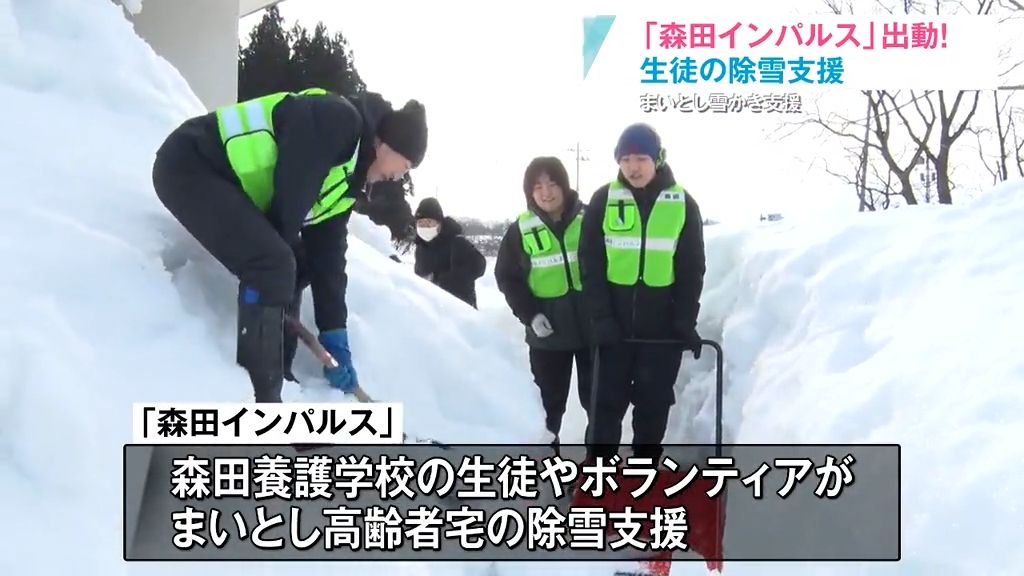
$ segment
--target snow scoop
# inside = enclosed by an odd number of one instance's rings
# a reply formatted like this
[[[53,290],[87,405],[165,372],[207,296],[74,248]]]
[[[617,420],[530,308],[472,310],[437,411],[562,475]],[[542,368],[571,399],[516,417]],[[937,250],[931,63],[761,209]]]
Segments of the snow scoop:
[[[599,507],[608,512],[623,513],[628,506],[635,511],[651,513],[656,507],[663,509],[681,507],[685,509],[687,547],[704,559],[708,570],[722,572],[726,497],[724,489],[713,499],[707,495],[717,484],[713,478],[693,478],[683,490],[670,497],[663,491],[684,481],[691,466],[698,462],[677,462],[679,469],[673,472],[663,467],[659,468],[653,484],[647,492],[634,499],[630,493],[642,488],[644,481],[642,476],[628,476],[620,472],[614,476],[619,488],[613,492],[606,492],[598,498],[577,488],[572,500],[572,507]],[[722,456],[722,415],[724,376],[724,353],[722,347],[714,340],[700,340],[701,347],[710,346],[716,351],[715,456]],[[636,573],[655,575],[667,575],[670,569],[671,549],[657,552],[655,560],[641,560],[642,569]],[[591,396],[591,415],[596,413],[599,359],[599,348],[594,348]],[[687,347],[687,343],[681,340],[630,339],[624,342],[634,344]],[[646,521],[642,530],[649,542],[652,522]],[[609,522],[608,533],[615,534],[615,530]],[[587,444],[593,444],[592,438],[587,438]]]
[[[296,334],[317,358],[322,363],[329,368],[337,367],[339,362],[324,348],[313,334],[297,319],[289,315],[285,315],[285,325]],[[360,402],[371,403],[375,402],[358,384],[352,392]],[[435,439],[412,437],[413,442],[421,444],[429,443],[447,449],[451,448]],[[408,434],[403,434],[403,440],[407,442],[411,439]]]

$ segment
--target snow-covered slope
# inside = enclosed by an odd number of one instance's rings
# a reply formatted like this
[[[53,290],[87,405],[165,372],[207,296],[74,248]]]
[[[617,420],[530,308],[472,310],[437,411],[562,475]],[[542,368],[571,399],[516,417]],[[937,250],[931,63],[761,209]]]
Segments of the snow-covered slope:
[[[851,574],[1020,574],[1024,555],[1016,543],[1024,534],[1019,476],[1024,456],[1024,362],[1018,333],[1024,324],[1024,309],[1018,303],[1024,283],[1024,179],[998,186],[972,203],[950,207],[926,206],[884,213],[860,214],[814,223],[768,223],[752,229],[706,228],[708,265],[700,322],[701,335],[722,342],[726,353],[725,441],[740,443],[899,443],[902,447],[902,562],[895,564],[726,563],[727,573],[736,575]],[[683,443],[713,441],[714,358],[710,348],[699,362],[686,355],[666,441]],[[489,277],[481,283],[481,309],[513,334],[518,327],[501,309],[500,297]],[[564,435],[582,434],[583,412],[572,404],[565,422],[577,428]],[[675,564],[672,575],[706,573],[698,563]],[[549,574],[549,567],[507,567],[509,574]],[[596,565],[563,568],[567,574],[595,574]]]
[[[33,0],[29,2],[0,2],[0,17],[8,46],[0,55],[0,102],[7,113],[0,141],[0,258],[7,266],[0,280],[0,505],[9,521],[0,528],[0,574],[116,574],[121,563],[121,446],[130,440],[133,401],[243,401],[251,392],[247,376],[233,364],[234,279],[206,257],[182,260],[181,232],[154,195],[150,178],[153,154],[167,133],[187,116],[203,111],[179,74],[138,39],[117,6],[107,0]],[[407,402],[407,431],[448,441],[531,442],[542,436],[542,409],[527,367],[508,353],[510,340],[478,317],[382,254],[374,226],[358,221],[349,247],[349,301],[354,354],[364,388],[377,399]],[[306,390],[288,384],[286,398],[346,400],[308,377]],[[296,362],[300,375],[315,376],[319,366],[303,348]],[[252,573],[253,566],[211,566],[210,573]],[[303,318],[313,327],[312,307],[307,295]],[[308,564],[293,571],[309,574]]]
[[[735,564],[727,569],[730,574],[1017,574],[1024,564],[1024,553],[1016,543],[1024,534],[1019,476],[1024,454],[1024,358],[1017,334],[1024,323],[1024,309],[1019,304],[1024,278],[1024,244],[1019,223],[1024,219],[1024,180],[1001,185],[971,204],[856,215],[817,224],[770,224],[748,231],[709,231],[709,265],[701,321],[702,335],[722,341],[727,355],[726,440],[741,443],[898,443],[902,445],[903,561],[898,564],[770,565]],[[673,413],[671,439],[679,441],[711,441],[713,372],[710,357],[692,366],[679,382],[680,407]]]
[[[1024,555],[1017,542],[1024,536],[1024,499],[1019,478],[1024,467],[1024,357],[1018,333],[1024,324],[1024,309],[1018,303],[1024,283],[1024,243],[1019,222],[1024,221],[1024,179],[1000,185],[975,201],[958,207],[925,207],[879,214],[862,214],[815,224],[776,223],[745,230],[707,228],[708,267],[700,321],[701,336],[721,341],[726,353],[725,442],[760,444],[787,443],[900,443],[902,458],[902,561],[898,563],[724,563],[728,575],[997,575],[1021,575]],[[666,442],[712,442],[714,358],[710,348],[699,362],[686,355]],[[546,566],[503,565],[501,574],[601,574],[600,564]],[[674,563],[671,576],[707,574],[701,563]]]

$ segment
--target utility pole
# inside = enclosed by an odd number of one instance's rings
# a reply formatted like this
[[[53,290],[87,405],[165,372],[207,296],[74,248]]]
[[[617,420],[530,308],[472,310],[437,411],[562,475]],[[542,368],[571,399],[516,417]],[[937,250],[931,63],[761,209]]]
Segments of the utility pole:
[[[933,171],[931,160],[923,155],[917,159],[916,166],[924,166],[924,173],[919,175],[920,182],[924,189],[924,203],[927,204],[931,203],[932,195],[932,185],[936,183],[937,179],[937,172]]]
[[[568,148],[567,151],[574,153],[576,158],[575,163],[575,188],[579,193],[580,181],[579,183],[580,175],[580,163],[589,161],[590,159],[587,155],[590,151],[581,148],[579,140],[577,141],[575,147]]]

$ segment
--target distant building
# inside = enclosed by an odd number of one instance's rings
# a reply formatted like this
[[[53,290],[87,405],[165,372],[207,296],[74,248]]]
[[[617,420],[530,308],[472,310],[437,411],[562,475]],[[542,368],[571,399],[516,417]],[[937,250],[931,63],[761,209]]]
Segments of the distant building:
[[[141,12],[133,15],[124,10],[138,35],[150,45],[155,52],[173,65],[183,76],[202,103],[209,109],[237,102],[239,19],[276,3],[282,0],[143,0]],[[131,6],[135,3],[113,0],[114,4]]]
[[[778,213],[772,213],[767,215],[763,214],[760,217],[760,221],[764,222],[765,221],[772,222],[779,221],[783,220],[783,215]]]

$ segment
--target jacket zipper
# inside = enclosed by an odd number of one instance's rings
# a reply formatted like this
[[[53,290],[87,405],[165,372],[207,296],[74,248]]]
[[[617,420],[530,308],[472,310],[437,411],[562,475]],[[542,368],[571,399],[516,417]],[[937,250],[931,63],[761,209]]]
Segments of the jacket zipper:
[[[573,278],[572,279],[571,268],[567,252],[565,248],[564,233],[560,242],[564,262],[564,266],[567,276],[569,288],[567,295],[573,310],[574,320],[579,336],[582,338],[586,335],[580,322],[580,314],[578,308],[577,299],[574,293]]]
[[[646,243],[645,222],[636,193],[630,190],[634,197],[634,201],[637,207],[637,216],[639,221],[641,238],[640,252],[638,270],[638,281],[633,287],[632,320],[630,330],[631,338],[636,339],[636,322],[637,300],[640,286],[644,279],[643,275],[645,260],[645,249]]]
[[[571,267],[566,249],[565,250],[564,234],[563,237],[559,240],[560,244],[560,248],[563,256],[563,262],[569,286],[569,292],[571,293],[573,290],[573,280],[571,272]]]
[[[561,234],[556,234],[560,245],[560,249],[563,256],[563,265],[567,278],[567,282],[569,286],[569,290],[567,294],[571,306],[573,310],[574,320],[578,333],[581,338],[585,338],[586,334],[580,320],[580,315],[576,299],[573,294],[573,280],[571,271],[571,267],[565,245],[565,233],[572,222],[578,216],[578,210],[573,210],[571,217],[563,221],[565,227],[561,230]],[[554,233],[554,226],[551,227]]]

